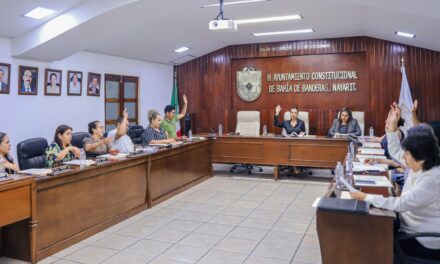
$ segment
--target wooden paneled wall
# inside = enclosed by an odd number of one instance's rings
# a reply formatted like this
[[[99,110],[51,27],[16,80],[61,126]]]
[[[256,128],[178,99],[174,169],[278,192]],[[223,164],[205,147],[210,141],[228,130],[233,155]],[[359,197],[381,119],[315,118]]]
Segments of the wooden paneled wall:
[[[193,132],[198,133],[217,129],[221,122],[224,127],[224,131],[234,131],[236,123],[236,112],[242,110],[259,110],[261,114],[261,125],[267,124],[270,132],[280,132],[272,126],[275,105],[279,103],[275,100],[265,100],[260,98],[256,101],[247,103],[238,101],[235,85],[236,69],[235,64],[240,65],[244,61],[256,61],[262,58],[283,57],[307,55],[361,53],[365,54],[365,70],[368,77],[367,84],[363,89],[368,90],[369,96],[364,97],[364,101],[354,100],[347,102],[341,97],[343,104],[356,110],[365,111],[365,127],[367,132],[369,126],[373,125],[377,133],[381,133],[384,129],[384,121],[392,101],[397,101],[399,96],[401,83],[400,60],[404,57],[409,84],[411,88],[413,99],[419,99],[419,117],[424,121],[440,120],[440,114],[440,84],[440,53],[434,51],[368,37],[354,37],[348,38],[296,41],[228,46],[176,67],[178,79],[179,95],[186,94],[189,99],[188,111],[193,114]],[[295,97],[290,97],[293,104],[307,106],[301,110],[308,110],[310,114],[310,133],[321,135],[326,134],[341,104],[337,99],[331,107],[327,105],[323,107],[321,101],[303,96],[302,100],[311,100],[307,103],[296,101]],[[287,109],[289,100],[280,100],[281,105]],[[265,85],[262,96],[275,96],[264,93]]]

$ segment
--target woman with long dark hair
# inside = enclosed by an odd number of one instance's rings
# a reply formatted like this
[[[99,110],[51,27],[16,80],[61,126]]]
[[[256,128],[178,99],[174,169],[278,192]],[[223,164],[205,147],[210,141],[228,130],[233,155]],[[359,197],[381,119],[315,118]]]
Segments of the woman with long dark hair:
[[[80,156],[80,149],[71,145],[72,135],[72,128],[66,125],[59,125],[56,130],[54,137],[54,141],[50,144],[46,150],[46,166],[51,167],[57,163],[69,161],[75,158]]]
[[[14,163],[13,159],[9,154],[11,146],[9,138],[7,134],[2,132],[0,132],[0,158],[3,158],[5,163],[5,168],[7,173],[11,174],[19,171],[19,166],[15,163]]]
[[[351,109],[347,108],[342,108],[339,113],[339,114],[338,118],[334,119],[332,126],[327,134],[331,137],[333,137],[337,134],[352,134],[356,136],[361,136],[362,132],[357,120],[352,117],[352,113]]]

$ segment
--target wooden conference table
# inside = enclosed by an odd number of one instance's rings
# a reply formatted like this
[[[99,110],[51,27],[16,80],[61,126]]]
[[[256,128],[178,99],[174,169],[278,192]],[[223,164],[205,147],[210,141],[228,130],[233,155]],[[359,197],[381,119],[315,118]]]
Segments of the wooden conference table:
[[[312,167],[323,168],[335,168],[337,161],[343,161],[348,149],[348,143],[347,139],[337,139],[320,136],[305,136],[301,138],[274,136],[232,136],[227,135],[219,137],[214,141],[212,153],[212,163],[244,163],[274,166],[274,177],[276,181],[279,176],[278,166],[283,165]]]
[[[171,197],[209,178],[212,174],[212,163],[247,163],[278,166],[283,165],[334,168],[336,162],[343,159],[347,150],[347,141],[343,139],[330,139],[322,137],[300,138],[224,136],[216,139],[187,143],[168,149],[162,149],[155,153],[142,155],[97,166],[82,168],[73,165],[74,170],[55,176],[40,176],[35,178],[36,200],[36,211],[39,215],[31,223],[38,223],[35,236],[29,234],[29,221],[22,221],[12,224],[6,223],[2,234],[14,234],[14,236],[3,235],[1,243],[11,249],[1,252],[5,256],[26,260],[41,260]],[[35,215],[26,215],[21,217],[34,219]],[[275,180],[278,176],[277,168],[275,169]]]

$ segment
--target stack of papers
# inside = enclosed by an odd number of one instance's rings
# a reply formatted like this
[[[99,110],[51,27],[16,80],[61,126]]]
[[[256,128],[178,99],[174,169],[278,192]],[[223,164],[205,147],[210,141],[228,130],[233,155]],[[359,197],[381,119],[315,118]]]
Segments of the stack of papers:
[[[63,164],[70,165],[76,165],[80,166],[81,164],[81,160],[70,160],[72,161],[63,162]],[[85,166],[90,166],[94,164],[96,162],[92,160],[85,160]]]
[[[384,164],[376,164],[370,165],[372,164],[367,164],[360,162],[353,162],[353,170],[354,172],[369,171],[373,171],[384,172],[388,170],[388,165]]]
[[[108,154],[97,156],[97,158],[104,158],[116,160],[122,159],[126,158],[128,154],[126,153],[119,153],[115,155],[109,154]]]
[[[356,158],[361,162],[365,162],[366,159],[379,159],[384,160],[388,159],[384,156],[382,155],[367,155],[360,154],[356,155]]]
[[[362,147],[358,149],[361,154],[374,155],[384,155],[385,151],[384,149],[370,148],[366,148]]]
[[[372,142],[363,142],[362,147],[367,148],[382,148],[380,143]]]
[[[19,171],[19,174],[38,175],[41,176],[46,176],[47,174],[52,172],[52,170],[51,169],[43,168],[34,168],[36,169],[31,169],[23,170]]]
[[[371,186],[378,187],[393,187],[391,183],[388,178],[384,176],[364,175],[353,175],[353,178],[356,186],[366,186],[373,187]]]
[[[351,192],[346,191],[342,191],[340,197],[340,199],[352,199],[352,197],[350,193]]]

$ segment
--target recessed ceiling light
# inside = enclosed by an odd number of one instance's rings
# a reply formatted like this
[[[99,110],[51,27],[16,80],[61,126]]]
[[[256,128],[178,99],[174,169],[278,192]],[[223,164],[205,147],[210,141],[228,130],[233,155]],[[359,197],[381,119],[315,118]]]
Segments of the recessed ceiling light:
[[[56,12],[55,10],[45,8],[41,7],[38,7],[23,15],[30,18],[37,19],[39,20],[44,18]]]
[[[302,29],[300,30],[279,31],[273,32],[255,33],[252,33],[253,36],[264,36],[277,35],[294,34],[308,33],[312,33],[315,31],[312,29]]]
[[[184,46],[175,50],[174,51],[174,52],[179,53],[181,53],[186,51],[190,49],[191,48],[187,47]]]
[[[245,19],[239,20],[235,20],[236,23],[239,24],[258,23],[261,22],[283,21],[288,20],[296,20],[304,18],[300,15],[289,15],[287,16],[268,17],[261,18]]]
[[[240,0],[242,1],[238,1],[224,2],[223,4],[224,6],[228,5],[243,4],[257,2],[261,2],[270,1],[272,0]],[[221,4],[209,4],[211,5],[206,5],[202,6],[202,8],[217,7]]]
[[[407,33],[399,31],[396,31],[395,34],[399,36],[410,38],[415,38],[416,36],[415,34]]]

